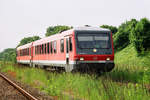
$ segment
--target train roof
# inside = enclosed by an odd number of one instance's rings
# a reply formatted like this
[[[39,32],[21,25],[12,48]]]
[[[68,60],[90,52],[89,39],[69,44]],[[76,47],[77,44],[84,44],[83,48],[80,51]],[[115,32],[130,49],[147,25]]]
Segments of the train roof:
[[[17,48],[17,50],[28,48],[32,46],[32,44],[33,42],[33,46],[39,45],[45,43],[56,40],[56,39],[60,39],[65,36],[71,34],[72,34],[73,31],[97,31],[106,32],[110,32],[110,30],[108,29],[96,27],[75,27],[75,28],[65,31],[62,32],[54,35],[48,36],[50,37],[45,37],[39,40],[37,40],[35,41],[24,45]]]
[[[57,34],[46,37],[43,38],[39,40],[35,41],[34,40],[33,46],[36,46],[41,44],[46,43],[57,40],[58,39],[60,39],[66,36],[67,35],[72,34],[73,30],[74,29],[69,29],[71,30],[64,31],[60,33],[57,33]]]
[[[26,44],[18,47],[17,50],[25,49],[26,48],[30,48],[32,46],[32,42],[27,44]]]
[[[107,32],[111,30],[103,28],[95,27],[76,27],[74,28],[73,29],[73,30],[78,31],[102,31],[106,32],[107,30]]]

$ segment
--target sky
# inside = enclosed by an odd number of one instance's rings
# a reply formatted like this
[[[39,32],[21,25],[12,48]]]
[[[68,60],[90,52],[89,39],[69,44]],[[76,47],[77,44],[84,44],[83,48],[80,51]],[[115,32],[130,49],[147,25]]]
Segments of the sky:
[[[75,27],[82,26],[86,25],[97,26],[97,27],[104,24],[112,25],[117,27],[122,23],[135,17],[138,21],[139,20],[144,17],[150,19],[150,0],[0,0],[0,52],[5,49],[8,48],[15,48],[19,43],[19,41],[25,37],[28,37],[37,35],[41,37],[45,37],[46,30],[49,26],[62,25],[74,26]]]

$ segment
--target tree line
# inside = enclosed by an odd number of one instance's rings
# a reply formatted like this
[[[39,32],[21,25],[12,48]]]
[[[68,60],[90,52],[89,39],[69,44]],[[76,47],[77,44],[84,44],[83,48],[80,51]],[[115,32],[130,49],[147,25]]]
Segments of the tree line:
[[[138,55],[142,54],[150,50],[150,20],[147,19],[147,18],[143,18],[140,20],[132,19],[128,21],[123,22],[119,27],[108,25],[102,25],[98,27],[110,29],[113,34],[114,46],[115,52],[122,50],[124,48],[130,44],[132,44],[137,52]],[[8,48],[10,49],[5,49],[4,51],[0,53],[0,60],[9,61],[17,62],[16,61],[16,52],[15,48]],[[73,28],[72,26],[58,25],[56,26],[49,26],[46,30],[45,37],[47,37],[54,34],[59,33],[63,31],[65,31]],[[17,46],[17,47],[40,39],[42,39],[38,36],[35,36],[31,37],[26,37],[21,40]]]
[[[113,39],[114,37],[114,49],[115,47],[116,52],[123,49],[124,48],[130,44],[134,46],[134,47],[137,52],[138,56],[145,53],[150,50],[150,22],[147,18],[143,18],[140,20],[132,19],[129,21],[127,21],[123,23],[118,27],[118,31],[114,34]]]

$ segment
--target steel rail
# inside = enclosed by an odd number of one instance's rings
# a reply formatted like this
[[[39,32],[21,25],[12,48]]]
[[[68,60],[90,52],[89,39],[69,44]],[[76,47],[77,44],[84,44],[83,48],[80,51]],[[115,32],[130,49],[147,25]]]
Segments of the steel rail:
[[[11,85],[24,95],[26,97],[30,100],[39,100],[37,99],[26,91],[13,82],[5,76],[4,75],[0,73],[0,77],[1,77],[5,80]]]

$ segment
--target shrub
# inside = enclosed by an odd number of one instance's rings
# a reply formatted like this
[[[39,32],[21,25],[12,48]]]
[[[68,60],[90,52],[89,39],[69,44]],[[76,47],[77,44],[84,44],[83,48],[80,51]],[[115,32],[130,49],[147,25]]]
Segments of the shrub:
[[[120,50],[126,47],[127,46],[129,46],[127,45],[131,43],[130,40],[131,42],[130,38],[132,38],[130,35],[133,31],[134,30],[137,23],[136,19],[131,19],[130,21],[126,21],[126,22],[121,24],[118,29],[118,31],[114,36],[114,46],[115,50]]]
[[[135,28],[132,33],[132,40],[135,48],[138,53],[141,53],[145,51],[150,48],[150,21],[146,18],[144,18],[140,20],[137,24]]]

